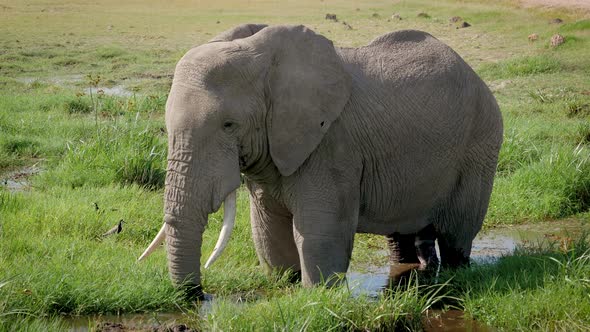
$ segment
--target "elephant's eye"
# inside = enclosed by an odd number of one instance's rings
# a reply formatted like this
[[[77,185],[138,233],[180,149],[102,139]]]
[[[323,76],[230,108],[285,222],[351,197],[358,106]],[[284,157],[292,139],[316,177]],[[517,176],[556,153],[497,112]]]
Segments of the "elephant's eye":
[[[235,124],[234,123],[230,121],[225,121],[223,125],[224,129],[231,129],[235,127]]]

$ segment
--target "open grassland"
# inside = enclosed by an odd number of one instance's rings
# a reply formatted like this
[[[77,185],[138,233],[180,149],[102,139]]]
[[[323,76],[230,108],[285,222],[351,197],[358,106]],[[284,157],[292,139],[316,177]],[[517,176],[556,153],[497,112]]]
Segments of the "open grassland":
[[[335,41],[337,46],[359,46],[388,31],[408,28],[425,30],[450,45],[471,64],[494,91],[505,118],[505,138],[486,226],[569,218],[586,222],[590,219],[590,24],[586,13],[519,8],[511,2],[447,1],[179,1],[35,1],[0,1],[0,174],[36,164],[44,171],[30,178],[31,189],[15,193],[0,188],[0,330],[64,330],[62,314],[82,314],[184,311],[191,326],[208,330],[373,330],[398,328],[419,329],[422,315],[428,308],[454,305],[478,321],[507,330],[583,330],[590,325],[590,254],[585,237],[569,248],[527,249],[499,260],[498,264],[483,264],[439,277],[440,286],[427,287],[415,285],[376,298],[350,296],[353,285],[339,289],[302,289],[277,276],[266,276],[258,265],[251,241],[246,191],[239,192],[237,225],[230,245],[218,263],[203,272],[204,288],[218,297],[209,312],[201,315],[198,307],[183,300],[168,281],[164,250],[157,251],[146,263],[136,265],[135,260],[161,226],[166,143],[163,109],[176,61],[190,48],[239,23],[304,24]],[[382,251],[386,242],[380,237],[358,235],[352,260],[358,265],[386,264]],[[203,253],[211,252],[219,230],[221,212],[212,215],[204,240]],[[122,234],[106,238],[99,236],[122,219],[126,221]],[[555,32],[564,35],[566,43],[554,49],[548,41]],[[460,23],[448,23],[452,16],[460,16],[473,26],[457,29]],[[324,19],[326,13],[337,14],[339,23]],[[124,96],[108,95],[109,89],[122,91]],[[564,20],[563,24],[548,24],[556,16]],[[528,34],[536,33],[539,40],[529,43]],[[403,20],[389,18],[397,12]],[[236,293],[243,303],[236,304]]]

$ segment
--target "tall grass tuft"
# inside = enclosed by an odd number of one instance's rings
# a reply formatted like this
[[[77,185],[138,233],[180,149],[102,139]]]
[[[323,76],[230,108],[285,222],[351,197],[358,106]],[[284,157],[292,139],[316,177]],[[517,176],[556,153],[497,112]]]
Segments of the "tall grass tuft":
[[[539,161],[543,152],[541,149],[531,137],[515,129],[507,129],[504,135],[504,140],[500,151],[497,169],[498,175],[504,176],[512,173],[518,169]]]
[[[135,152],[128,157],[117,171],[115,177],[115,181],[125,184],[132,184],[134,183],[149,189],[158,189],[163,187],[165,182],[166,170],[163,166],[163,158],[164,160],[163,151],[157,151],[158,145],[154,136],[152,136],[143,141]],[[148,153],[145,152],[151,147]]]
[[[76,98],[70,99],[65,101],[63,105],[64,109],[70,114],[87,114],[91,112],[92,112],[92,105],[90,101],[85,98],[78,97]]]
[[[40,144],[37,140],[24,137],[17,136],[13,137],[8,137],[2,142],[1,146],[4,151],[9,154],[15,154],[21,156],[33,157],[37,157],[39,153]]]
[[[543,155],[540,160],[526,167],[521,167],[508,176],[498,177],[495,183],[494,193],[491,200],[488,218],[496,222],[508,221],[515,222],[526,220],[541,220],[564,217],[589,210],[590,174],[590,152],[587,146],[580,144],[574,148],[563,148],[559,145],[548,155]]]
[[[590,122],[583,122],[578,125],[575,140],[576,138],[576,141],[582,144],[590,144]]]
[[[57,161],[57,165],[39,176],[40,184],[44,186],[55,185],[68,185],[72,187],[78,187],[86,185],[103,185],[113,183],[130,184],[134,183],[152,189],[157,189],[163,187],[165,174],[165,161],[166,145],[157,128],[155,131],[150,125],[144,127],[135,124],[133,120],[119,122],[115,124],[98,128],[98,130],[83,141],[67,142],[64,154]]]
[[[20,194],[16,193],[12,193],[0,189],[0,212],[13,212],[25,206],[25,201]],[[0,223],[0,239],[2,236],[2,232],[1,228],[3,223]]]

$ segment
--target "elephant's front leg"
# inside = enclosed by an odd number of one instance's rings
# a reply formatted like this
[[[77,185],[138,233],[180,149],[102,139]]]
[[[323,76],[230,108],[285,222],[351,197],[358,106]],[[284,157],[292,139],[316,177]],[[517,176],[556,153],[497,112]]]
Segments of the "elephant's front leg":
[[[324,282],[330,285],[337,281],[336,276],[346,273],[350,261],[358,219],[358,201],[355,194],[349,192],[349,195],[335,193],[326,197],[318,196],[312,199],[307,199],[302,201],[294,216],[294,227],[295,239],[301,260],[302,280],[304,287]]]
[[[298,274],[301,269],[299,264],[300,260],[294,240],[292,214],[274,199],[255,184],[249,182],[247,184],[250,191],[251,224],[254,243],[259,260],[262,266],[270,272],[276,270],[283,272],[289,270]]]

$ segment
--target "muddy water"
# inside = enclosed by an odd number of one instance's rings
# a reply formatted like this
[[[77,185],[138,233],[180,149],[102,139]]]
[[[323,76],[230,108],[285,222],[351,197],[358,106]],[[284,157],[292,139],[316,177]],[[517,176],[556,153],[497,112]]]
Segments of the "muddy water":
[[[35,82],[47,83],[65,86],[65,85],[82,82],[84,78],[83,75],[68,75],[48,77],[40,78],[42,77],[22,77],[15,79],[19,82],[27,84],[31,84]]]
[[[464,316],[464,312],[457,310],[439,311],[441,310],[428,310],[422,319],[423,328],[425,332],[440,332],[444,331],[449,332],[490,332],[495,330],[465,317]]]
[[[5,174],[0,175],[0,186],[6,189],[10,192],[19,192],[28,190],[30,187],[29,177],[38,173],[42,170],[38,167],[33,166],[29,167],[25,167]]]
[[[152,314],[136,314],[114,315],[87,316],[73,317],[66,319],[70,327],[70,332],[105,331],[111,332],[120,331],[188,331],[183,323],[186,317],[181,313],[154,313]]]

